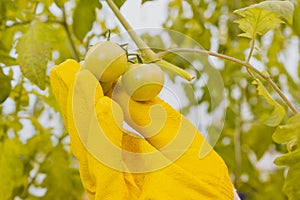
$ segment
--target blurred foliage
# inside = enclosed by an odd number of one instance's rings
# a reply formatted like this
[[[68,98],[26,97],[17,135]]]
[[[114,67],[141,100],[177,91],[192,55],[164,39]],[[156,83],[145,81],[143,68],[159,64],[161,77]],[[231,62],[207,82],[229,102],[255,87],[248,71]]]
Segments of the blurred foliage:
[[[82,59],[88,47],[96,41],[103,40],[108,26],[113,33],[118,33],[118,26],[111,23],[111,16],[100,16],[106,7],[96,0],[12,0],[0,1],[0,124],[0,199],[75,199],[82,199],[83,190],[77,168],[76,159],[71,155],[68,135],[64,129],[59,113],[59,109],[49,86],[49,71],[53,65],[57,64],[68,58]],[[255,81],[260,86],[252,85],[253,77],[249,76],[246,69],[235,63],[218,59],[218,68],[208,56],[182,55],[168,55],[167,60],[190,71],[193,61],[201,62],[203,68],[195,72],[197,79],[208,78],[206,84],[200,85],[193,81],[192,88],[202,93],[196,101],[201,105],[207,105],[205,112],[211,115],[217,106],[225,102],[226,115],[222,116],[222,120],[216,120],[211,126],[217,125],[220,121],[224,120],[224,126],[215,148],[227,163],[233,181],[242,198],[249,200],[270,199],[274,200],[289,199],[300,199],[298,179],[300,175],[299,126],[299,116],[293,114],[265,80]],[[253,32],[249,33],[244,26],[240,26],[245,22],[235,11],[262,2],[258,0],[241,1],[237,0],[169,0],[168,15],[163,27],[176,31],[191,38],[180,37],[172,38],[171,45],[165,44],[160,35],[147,34],[142,37],[149,45],[159,51],[161,47],[193,47],[200,44],[204,49],[226,54],[241,60],[246,60],[250,50]],[[255,40],[255,48],[250,62],[259,69],[267,71],[275,82],[298,108],[300,104],[299,82],[300,78],[299,56],[300,34],[300,1],[294,0],[293,25],[283,23],[277,18],[283,15],[283,20],[291,21],[290,12],[284,14],[280,11],[271,14],[265,11],[276,22],[266,26],[256,24],[260,31]],[[193,109],[191,104],[182,109],[186,114]],[[220,78],[224,84],[224,92],[218,84]],[[120,8],[125,0],[115,1]],[[220,77],[212,77],[216,70],[220,73]],[[279,167],[272,164],[276,156],[275,164],[290,167]],[[150,0],[143,0],[142,3],[152,4]],[[186,83],[182,83],[184,88],[188,88]],[[249,38],[237,36],[243,34]],[[247,15],[253,14],[252,10]],[[189,43],[193,39],[194,44]]]

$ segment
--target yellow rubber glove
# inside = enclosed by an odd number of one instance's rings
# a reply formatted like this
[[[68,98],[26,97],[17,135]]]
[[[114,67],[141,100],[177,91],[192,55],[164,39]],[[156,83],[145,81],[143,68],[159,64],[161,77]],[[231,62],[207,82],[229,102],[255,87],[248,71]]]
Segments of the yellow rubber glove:
[[[90,199],[103,200],[115,200],[122,199],[126,200],[167,199],[210,199],[233,200],[233,189],[225,163],[215,151],[211,150],[203,158],[199,158],[199,152],[205,150],[209,146],[194,126],[183,116],[166,103],[158,98],[146,103],[141,103],[130,100],[127,95],[117,83],[110,97],[104,96],[100,84],[90,72],[84,69],[74,60],[67,60],[51,70],[50,78],[52,89],[61,109],[63,119],[70,136],[72,153],[78,158],[80,173],[83,185]],[[123,113],[126,122],[145,137],[140,137],[123,129]]]

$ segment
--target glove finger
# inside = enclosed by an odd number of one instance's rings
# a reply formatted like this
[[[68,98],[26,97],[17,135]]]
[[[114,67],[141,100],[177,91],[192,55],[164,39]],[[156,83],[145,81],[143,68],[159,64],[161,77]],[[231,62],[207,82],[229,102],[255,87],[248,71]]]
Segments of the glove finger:
[[[89,171],[89,176],[82,178],[88,183],[93,183],[93,185],[89,185],[89,189],[93,192],[92,196],[96,199],[136,199],[140,192],[140,189],[136,186],[135,182],[129,174],[126,177],[123,172],[124,164],[122,156],[122,137],[123,133],[121,127],[123,121],[122,112],[117,103],[116,103],[109,98],[102,96],[99,99],[97,93],[101,92],[99,83],[89,71],[85,70],[81,70],[77,76],[69,96],[67,112],[70,119],[69,129],[78,135],[87,153],[88,163],[88,168],[83,170]]]
[[[121,109],[116,102],[112,101],[110,98],[103,96],[102,90],[100,85],[97,79],[87,70],[83,69],[84,70],[79,71],[74,81],[74,84],[71,91],[69,92],[67,113],[69,119],[73,119],[76,130],[82,142],[86,145],[90,144],[92,149],[93,142],[102,142],[97,139],[102,135],[106,137],[112,142],[119,147],[121,147],[122,133],[123,114]]]
[[[52,90],[61,110],[61,114],[66,125],[67,123],[66,112],[67,98],[70,85],[74,82],[75,77],[77,73],[81,68],[81,67],[75,60],[69,59],[59,65],[53,67],[50,72],[50,82]]]
[[[124,113],[125,121],[132,127],[139,132],[155,147],[160,150],[163,150],[163,148],[168,146],[172,149],[171,147],[183,148],[190,145],[194,146],[198,148],[204,143],[204,139],[195,127],[182,115],[178,111],[174,110],[171,106],[159,98],[154,98],[153,100],[146,102],[142,102],[132,101],[126,93],[121,86],[119,82],[115,87],[113,92],[111,95],[114,100],[120,105]]]

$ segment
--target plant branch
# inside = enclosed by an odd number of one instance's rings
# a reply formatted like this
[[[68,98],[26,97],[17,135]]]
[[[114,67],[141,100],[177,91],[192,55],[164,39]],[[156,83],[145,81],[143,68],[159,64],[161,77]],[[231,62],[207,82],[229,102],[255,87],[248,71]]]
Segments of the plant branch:
[[[123,26],[129,34],[130,36],[134,41],[138,47],[145,55],[146,59],[150,61],[157,60],[158,58],[158,57],[145,43],[136,33],[119,10],[113,0],[106,0],[107,3],[118,19]]]
[[[72,49],[72,52],[76,60],[79,61],[79,56],[77,52],[76,47],[72,38],[72,36],[68,26],[66,18],[67,18],[65,9],[64,6],[62,10],[63,14],[63,22],[61,23],[63,26],[65,30],[69,41]]]
[[[182,69],[164,60],[159,60],[155,62],[157,64],[164,68],[169,69],[174,71],[178,74],[184,78],[189,81],[193,80],[195,77],[195,76],[188,73]]]
[[[299,114],[299,112],[294,106],[287,98],[283,93],[276,83],[272,80],[270,76],[264,76],[267,78],[265,79],[272,87],[279,95],[292,111],[295,115],[298,114]]]
[[[37,170],[33,177],[32,176],[28,183],[27,188],[29,188],[36,180],[40,172],[40,168],[42,163],[43,163],[50,157],[53,152],[53,147],[51,150],[46,153],[42,161],[41,162],[37,161],[35,161],[38,165]],[[68,133],[66,132],[64,132],[61,136],[57,138],[58,140],[58,144],[56,145],[61,144],[61,143],[64,138],[68,136]],[[28,189],[27,190],[28,192]]]
[[[249,63],[251,58],[252,57],[255,46],[255,41],[256,40],[252,39],[251,44],[250,51],[248,56],[246,62]]]
[[[22,22],[15,22],[9,25],[5,25],[5,27],[4,28],[0,28],[0,30],[3,30],[8,29],[12,27],[19,26],[23,26],[28,25],[33,21],[24,21]]]
[[[238,119],[237,117],[236,122],[236,129],[234,135],[234,144],[235,160],[234,181],[235,188],[236,186],[237,188],[240,181],[240,176],[242,160],[241,149],[241,132],[240,128],[242,123],[239,117]],[[240,109],[239,107],[239,111],[240,113]]]
[[[209,55],[227,60],[238,64],[244,66],[249,70],[256,73],[257,74],[271,85],[271,86],[278,94],[290,109],[294,114],[299,114],[299,112],[294,106],[287,98],[281,90],[271,78],[270,76],[265,74],[261,72],[252,65],[249,63],[230,56],[209,51],[205,50],[196,49],[184,48],[175,48],[177,49],[173,49],[166,51],[158,53],[159,57],[162,58],[167,55],[172,53],[181,52],[187,52],[203,54]]]
[[[19,111],[20,111],[21,105],[21,100],[24,89],[23,82],[24,84],[24,78],[22,75],[20,81],[19,85],[20,83],[20,88],[17,94],[17,99],[15,100],[16,104],[15,106],[15,110],[16,116]]]

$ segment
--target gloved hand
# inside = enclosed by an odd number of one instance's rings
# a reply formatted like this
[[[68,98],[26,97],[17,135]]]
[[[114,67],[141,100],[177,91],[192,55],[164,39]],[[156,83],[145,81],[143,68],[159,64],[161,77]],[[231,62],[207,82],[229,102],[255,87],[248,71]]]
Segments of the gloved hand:
[[[98,81],[88,70],[84,69],[74,60],[67,60],[51,70],[50,79],[53,92],[61,109],[63,119],[70,136],[72,153],[78,158],[81,180],[90,200],[122,199],[126,200],[163,199],[190,199],[233,200],[233,189],[225,163],[219,155],[213,150],[209,151],[204,158],[199,158],[200,149],[209,147],[202,136],[197,130],[187,119],[158,97],[148,102],[136,102],[130,99],[118,84],[108,97],[103,95],[102,89]],[[143,136],[138,136],[125,130],[122,126],[124,120]]]

